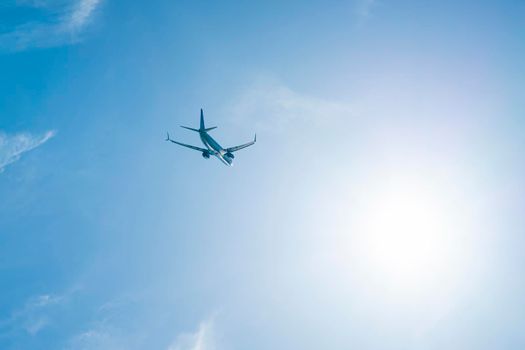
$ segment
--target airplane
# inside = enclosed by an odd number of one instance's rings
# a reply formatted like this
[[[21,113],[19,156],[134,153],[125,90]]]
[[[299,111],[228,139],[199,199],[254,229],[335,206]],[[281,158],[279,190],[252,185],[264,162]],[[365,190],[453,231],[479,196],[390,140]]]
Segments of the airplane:
[[[200,138],[202,142],[207,148],[202,148],[182,143],[171,139],[168,132],[166,140],[179,145],[202,152],[202,156],[206,159],[209,159],[211,155],[215,156],[227,166],[233,166],[234,157],[233,153],[237,151],[250,146],[256,143],[256,133],[253,141],[237,146],[224,149],[207,133],[210,131],[218,127],[212,127],[206,128],[205,126],[203,114],[203,109],[200,110],[200,125],[199,129],[183,126],[180,127],[200,133],[199,134]]]

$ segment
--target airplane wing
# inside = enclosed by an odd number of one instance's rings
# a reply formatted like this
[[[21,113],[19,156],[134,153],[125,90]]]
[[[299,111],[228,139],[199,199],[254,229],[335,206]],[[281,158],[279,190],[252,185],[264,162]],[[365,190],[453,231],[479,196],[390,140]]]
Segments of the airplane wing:
[[[226,149],[226,151],[231,153],[250,146],[256,143],[256,136],[255,134],[254,140],[248,143],[237,146],[231,147]]]
[[[166,141],[171,141],[171,142],[188,148],[196,150],[202,152],[206,152],[213,155],[213,154],[217,153],[215,152],[214,151],[202,148],[199,147],[186,144],[175,141],[169,138],[169,133]]]

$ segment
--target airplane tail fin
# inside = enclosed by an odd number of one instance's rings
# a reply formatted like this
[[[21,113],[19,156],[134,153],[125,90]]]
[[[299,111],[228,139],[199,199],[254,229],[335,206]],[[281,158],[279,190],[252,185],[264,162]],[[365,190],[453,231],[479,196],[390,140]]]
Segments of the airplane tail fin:
[[[218,127],[214,126],[216,127],[212,127],[206,128],[205,125],[203,113],[203,109],[201,107],[200,114],[200,127],[199,131],[202,131],[207,132],[212,130]]]
[[[200,130],[205,130],[205,126],[203,113],[203,109],[201,107],[200,114]]]
[[[205,126],[203,114],[203,109],[201,109],[200,116],[200,125],[199,129],[191,128],[192,127],[180,126],[183,128],[197,132],[208,132],[218,127],[212,127],[206,128]]]

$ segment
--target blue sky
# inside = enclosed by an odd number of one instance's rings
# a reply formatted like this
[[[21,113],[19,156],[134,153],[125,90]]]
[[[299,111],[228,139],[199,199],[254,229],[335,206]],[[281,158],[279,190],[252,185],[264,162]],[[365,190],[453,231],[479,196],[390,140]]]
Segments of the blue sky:
[[[525,347],[524,206],[524,150],[525,4],[519,1],[437,1],[389,0],[223,2],[88,0],[7,0],[0,5],[0,349],[159,349],[184,350],[261,349],[521,349]],[[214,159],[204,160],[198,153],[164,142],[166,130],[179,141],[199,145],[198,137],[177,125],[197,125],[199,109],[204,108],[207,125],[220,127],[212,133],[224,147],[247,142],[257,131],[258,144],[237,154],[234,168],[227,168]]]

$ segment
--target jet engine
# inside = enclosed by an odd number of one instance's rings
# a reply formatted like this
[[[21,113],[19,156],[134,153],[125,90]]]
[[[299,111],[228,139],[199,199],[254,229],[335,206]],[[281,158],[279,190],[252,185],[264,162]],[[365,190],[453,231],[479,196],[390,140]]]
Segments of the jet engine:
[[[228,151],[225,155],[225,157],[227,157],[231,159],[235,158],[234,157],[233,153],[229,152]]]
[[[202,157],[206,159],[209,159],[210,157],[210,153],[205,151],[206,152],[202,152]]]

